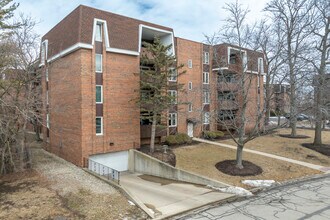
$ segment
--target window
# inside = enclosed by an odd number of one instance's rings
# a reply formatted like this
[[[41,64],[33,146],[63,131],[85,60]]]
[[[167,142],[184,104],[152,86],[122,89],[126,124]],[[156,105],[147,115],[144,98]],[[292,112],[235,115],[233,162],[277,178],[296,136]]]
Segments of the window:
[[[49,102],[49,91],[46,91],[46,103],[48,106]]]
[[[218,116],[219,120],[231,120],[235,119],[237,112],[237,110],[220,110]]]
[[[41,47],[41,56],[40,65],[44,65],[47,58],[47,54],[48,40],[46,40],[42,42]]]
[[[258,72],[260,73],[264,73],[264,67],[263,58],[258,58]]]
[[[49,115],[47,112],[46,119],[46,125],[49,130],[50,127],[50,122]]]
[[[95,71],[99,73],[102,73],[102,54],[96,54],[95,61]]]
[[[203,119],[203,124],[209,124],[210,122],[210,113],[208,112],[204,112]]]
[[[188,59],[188,68],[192,68],[192,60],[190,59]]]
[[[232,73],[228,73],[230,74],[222,74],[218,75],[218,83],[223,83],[221,82],[228,83],[236,83],[237,79],[236,81],[236,75]]]
[[[204,103],[202,104],[209,104],[210,102],[210,93],[208,91],[204,91]]]
[[[168,93],[171,98],[171,103],[173,104],[177,104],[177,91],[175,90],[169,90]]]
[[[203,72],[203,84],[209,84],[209,72]]]
[[[188,82],[188,89],[191,90],[192,90],[192,82]]]
[[[103,86],[101,85],[96,85],[96,103],[100,104],[103,103]]]
[[[209,64],[209,53],[208,52],[204,52],[203,57],[203,64]]]
[[[4,73],[2,73],[2,80],[5,80],[6,78],[6,74]]]
[[[96,117],[96,135],[102,135],[103,133],[103,117]]]
[[[192,112],[192,103],[188,103],[188,112]]]
[[[46,83],[47,82],[49,81],[48,74],[48,67],[45,72]]]
[[[101,23],[97,23],[96,27],[95,40],[96,41],[102,42],[102,25]]]
[[[169,74],[169,81],[171,81],[176,82],[177,80],[177,71],[173,68],[171,68]]]
[[[169,116],[169,127],[176,127],[177,125],[177,113],[170,113]]]
[[[231,91],[222,91],[224,92],[219,91],[218,94],[218,101],[228,100],[235,101],[235,94]]]

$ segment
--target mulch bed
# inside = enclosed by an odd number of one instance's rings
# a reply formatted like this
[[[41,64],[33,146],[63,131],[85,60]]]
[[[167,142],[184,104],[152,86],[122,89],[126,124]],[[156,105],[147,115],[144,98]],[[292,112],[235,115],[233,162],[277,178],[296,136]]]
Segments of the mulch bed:
[[[313,145],[313,143],[302,143],[301,145],[306,148],[316,151],[324,155],[329,156],[330,156],[330,145],[328,144],[317,145]]]
[[[301,135],[291,136],[291,134],[279,134],[278,136],[286,138],[297,139],[306,139],[311,137],[306,135]]]
[[[226,174],[233,176],[253,176],[261,174],[263,172],[262,168],[255,164],[251,162],[243,160],[243,169],[238,169],[240,168],[236,167],[236,161],[234,160],[226,160],[224,161],[218,162],[215,166],[218,170]]]

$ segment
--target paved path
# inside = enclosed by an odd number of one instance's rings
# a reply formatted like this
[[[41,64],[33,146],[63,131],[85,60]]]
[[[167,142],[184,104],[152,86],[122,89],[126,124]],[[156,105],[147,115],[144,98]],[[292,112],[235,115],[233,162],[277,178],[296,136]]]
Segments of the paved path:
[[[140,205],[142,203],[152,214],[153,212],[155,217],[162,218],[190,210],[234,196],[233,194],[223,193],[198,185],[180,182],[136,173],[128,174],[121,176],[121,186],[131,194]]]
[[[179,219],[211,220],[218,219],[249,220],[253,219],[264,220],[264,219],[269,220],[275,219],[296,220],[296,219],[303,220],[307,219],[328,220],[330,219],[330,175],[326,175],[326,176],[298,182],[283,186],[278,187],[262,193],[243,201],[231,203],[224,205],[207,209],[203,211],[180,218]]]
[[[329,172],[330,170],[330,168],[305,162],[292,159],[267,153],[254,150],[252,150],[244,148],[244,152],[247,152],[256,154],[280,160],[289,162],[303,166],[308,167],[312,169],[318,170],[324,172]],[[232,145],[225,144],[198,138],[193,138],[193,140],[204,143],[215,145],[232,149],[237,149],[237,147]]]

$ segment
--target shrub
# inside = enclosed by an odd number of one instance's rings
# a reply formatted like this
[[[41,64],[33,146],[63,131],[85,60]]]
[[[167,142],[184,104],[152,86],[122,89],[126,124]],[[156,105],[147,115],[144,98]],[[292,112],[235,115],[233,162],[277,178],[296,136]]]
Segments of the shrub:
[[[224,136],[224,133],[220,131],[204,131],[203,133],[203,137],[206,139],[217,139]]]
[[[190,144],[192,141],[191,136],[190,138],[187,134],[181,133],[174,135],[170,135],[166,137],[165,142],[167,144],[170,146],[173,145]]]

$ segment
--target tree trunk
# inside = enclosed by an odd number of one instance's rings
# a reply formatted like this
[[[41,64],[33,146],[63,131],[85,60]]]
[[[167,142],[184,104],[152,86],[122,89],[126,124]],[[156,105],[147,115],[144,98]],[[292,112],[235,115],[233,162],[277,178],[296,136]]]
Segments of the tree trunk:
[[[238,145],[237,147],[236,156],[236,167],[240,168],[238,169],[242,169],[244,168],[242,162],[243,147],[242,145]]]
[[[155,140],[156,127],[157,123],[157,114],[154,113],[152,121],[151,133],[150,146],[150,153],[153,153],[154,152]]]
[[[322,113],[321,108],[322,96],[321,92],[322,88],[321,89],[322,85],[320,85],[320,87],[315,89],[317,90],[316,97],[316,107],[315,124],[315,132],[313,145],[322,145],[322,135],[321,137],[322,131]],[[320,78],[319,80],[321,80]]]

